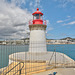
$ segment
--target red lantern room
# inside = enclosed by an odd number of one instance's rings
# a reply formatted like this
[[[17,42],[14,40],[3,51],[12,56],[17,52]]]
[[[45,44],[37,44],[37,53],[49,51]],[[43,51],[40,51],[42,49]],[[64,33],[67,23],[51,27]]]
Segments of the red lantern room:
[[[43,24],[43,12],[42,14],[39,10],[39,8],[37,8],[37,12],[36,10],[32,15],[33,15],[33,24]]]

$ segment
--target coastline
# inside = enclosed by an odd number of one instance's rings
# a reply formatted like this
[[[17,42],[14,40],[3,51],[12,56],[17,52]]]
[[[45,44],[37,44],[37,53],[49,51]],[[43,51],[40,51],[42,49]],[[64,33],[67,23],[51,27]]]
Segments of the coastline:
[[[48,44],[47,42],[47,45],[72,45],[70,44],[75,45],[75,42],[74,44],[70,43],[69,44],[57,43],[52,43],[54,44],[50,43]],[[10,46],[12,45],[9,45],[5,44],[7,45],[1,44],[0,45],[2,45],[7,46],[5,45]],[[16,45],[22,45],[24,44],[13,44]],[[29,45],[30,44],[26,44],[24,45]]]
[[[71,43],[67,44],[63,44],[55,43],[53,44],[46,44],[49,45],[71,45]],[[74,42],[74,44],[75,44],[75,43]]]

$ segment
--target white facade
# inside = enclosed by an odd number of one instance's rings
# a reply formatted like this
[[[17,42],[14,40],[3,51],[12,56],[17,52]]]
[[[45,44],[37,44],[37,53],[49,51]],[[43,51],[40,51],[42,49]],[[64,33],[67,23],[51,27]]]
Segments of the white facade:
[[[29,48],[29,52],[47,52],[46,45],[46,36],[45,35],[46,31],[45,33],[46,29],[46,25],[32,25],[28,28],[30,28],[30,39]]]

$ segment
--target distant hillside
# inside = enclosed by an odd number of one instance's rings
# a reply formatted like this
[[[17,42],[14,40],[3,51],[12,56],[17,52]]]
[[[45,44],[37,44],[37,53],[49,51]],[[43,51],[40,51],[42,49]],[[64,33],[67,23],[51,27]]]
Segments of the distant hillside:
[[[67,37],[66,38],[58,39],[47,39],[46,37],[46,40],[75,40],[75,38]]]
[[[75,38],[67,37],[65,38],[59,39],[62,40],[75,40]]]
[[[29,40],[29,38],[22,38],[24,39],[20,39],[23,40]]]

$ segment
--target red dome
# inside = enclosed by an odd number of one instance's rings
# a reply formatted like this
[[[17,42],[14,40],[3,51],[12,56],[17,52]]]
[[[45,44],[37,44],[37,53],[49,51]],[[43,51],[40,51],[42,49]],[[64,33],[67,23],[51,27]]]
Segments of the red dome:
[[[38,14],[39,14],[43,15],[44,14],[40,12],[38,7],[36,12],[35,10],[35,12],[31,15]]]

